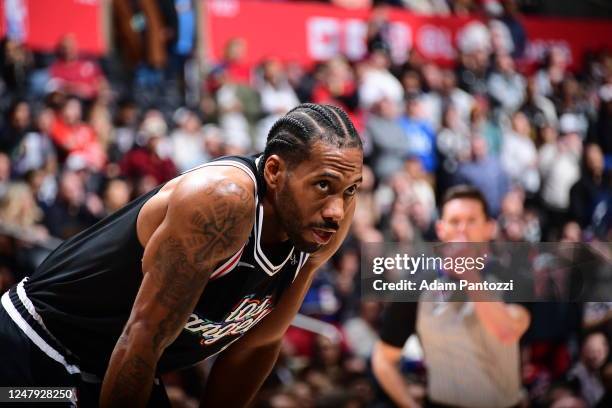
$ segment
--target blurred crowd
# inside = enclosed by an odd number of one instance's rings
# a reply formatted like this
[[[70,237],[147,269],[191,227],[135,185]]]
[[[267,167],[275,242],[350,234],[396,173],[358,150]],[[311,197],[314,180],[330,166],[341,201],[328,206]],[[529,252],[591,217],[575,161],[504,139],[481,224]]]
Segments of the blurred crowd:
[[[444,16],[448,15],[465,16],[480,14],[490,14],[494,15],[502,13],[506,0],[314,0],[320,2],[332,4],[341,7],[351,9],[384,6],[402,8],[421,15],[431,15]],[[520,2],[523,9],[530,11],[537,11],[537,1],[529,0],[524,0]],[[274,1],[310,1],[308,0],[271,0]]]
[[[391,63],[384,12],[374,15],[368,30],[368,57],[352,63],[341,55],[308,68],[270,58],[253,67],[243,63],[247,43],[238,37],[227,44],[223,60],[210,65],[201,81],[194,82],[189,67],[193,60],[195,33],[188,17],[176,17],[175,33],[154,41],[142,55],[130,51],[130,27],[118,28],[119,54],[99,59],[80,54],[76,38],[64,36],[53,55],[35,54],[15,38],[4,38],[0,49],[0,293],[30,273],[55,244],[83,230],[150,189],[199,164],[224,155],[260,152],[273,122],[300,102],[329,103],[346,109],[364,140],[366,164],[352,231],[343,248],[318,274],[300,313],[324,322],[325,331],[291,327],[276,366],[256,402],[260,407],[388,407],[370,372],[369,355],[375,341],[383,304],[359,300],[360,243],[391,241],[407,243],[437,240],[434,229],[440,197],[451,185],[472,184],[482,191],[497,222],[497,240],[515,242],[609,242],[612,229],[612,53],[592,54],[577,73],[568,70],[568,57],[562,49],[551,47],[537,68],[519,65],[526,38],[512,1],[389,0],[384,2],[426,12],[458,14],[498,4],[499,21],[509,34],[503,42],[490,31],[462,50],[454,67],[441,67],[412,51],[402,66]],[[612,315],[612,303],[544,303],[529,305],[533,323],[522,341],[522,376],[525,406],[548,407],[611,406],[612,366],[608,365]],[[209,363],[166,377],[170,396],[178,406],[195,406]],[[422,397],[425,367],[419,357],[419,341],[410,341],[404,369],[417,398]],[[133,21],[134,12],[114,2],[115,21]],[[157,16],[163,25],[167,15],[157,10]]]

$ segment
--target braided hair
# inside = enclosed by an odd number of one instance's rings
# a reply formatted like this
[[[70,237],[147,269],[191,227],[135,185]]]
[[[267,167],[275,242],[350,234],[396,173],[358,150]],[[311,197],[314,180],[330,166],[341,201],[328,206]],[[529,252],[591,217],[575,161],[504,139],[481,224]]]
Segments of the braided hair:
[[[341,148],[362,148],[361,140],[354,126],[346,113],[336,106],[306,103],[297,106],[276,122],[268,133],[266,145],[262,159],[259,163],[258,171],[263,179],[264,164],[270,155],[277,154],[287,162],[289,167],[295,166],[308,159],[312,144],[317,141],[321,141],[331,146]]]

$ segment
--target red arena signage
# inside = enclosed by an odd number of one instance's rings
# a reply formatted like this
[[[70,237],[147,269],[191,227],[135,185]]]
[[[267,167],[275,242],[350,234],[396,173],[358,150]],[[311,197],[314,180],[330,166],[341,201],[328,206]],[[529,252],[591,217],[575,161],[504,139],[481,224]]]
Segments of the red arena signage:
[[[348,10],[326,5],[310,3],[274,3],[257,1],[221,0],[204,0],[206,22],[204,26],[208,55],[213,61],[221,58],[225,44],[232,38],[241,37],[247,41],[247,62],[254,64],[269,56],[274,56],[287,61],[295,61],[306,64],[327,59],[340,53],[355,61],[363,58],[366,52],[365,41],[370,10]],[[422,16],[396,9],[389,12],[391,51],[396,62],[401,62],[413,47],[425,57],[444,65],[452,64],[462,44],[479,33],[486,23],[476,18]],[[538,60],[550,45],[557,45],[566,51],[574,68],[578,67],[585,52],[607,48],[612,49],[612,26],[605,21],[591,20],[572,20],[526,17],[522,20],[529,40],[526,51],[526,62],[531,63]],[[269,25],[273,25],[274,29],[264,29]]]
[[[98,55],[106,53],[106,45],[104,39],[102,25],[102,0],[55,0],[51,1],[31,0],[4,0],[0,8],[0,35],[3,36],[7,33],[14,37],[21,38],[32,50],[49,52],[54,50],[62,36],[71,33],[75,35],[81,51]]]

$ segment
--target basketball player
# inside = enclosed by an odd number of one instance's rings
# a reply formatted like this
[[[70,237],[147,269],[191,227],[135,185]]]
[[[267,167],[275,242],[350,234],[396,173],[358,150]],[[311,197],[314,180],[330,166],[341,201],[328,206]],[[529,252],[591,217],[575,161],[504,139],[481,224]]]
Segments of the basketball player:
[[[192,170],[151,191],[58,247],[34,273],[3,295],[0,313],[0,385],[75,385],[75,377],[84,388],[96,383],[101,407],[157,406],[168,401],[157,378],[162,373],[189,366],[218,353],[202,402],[207,407],[247,405],[272,368],[278,354],[282,337],[299,307],[316,269],[329,259],[345,238],[355,209],[355,194],[360,184],[363,154],[360,138],[344,111],[328,105],[302,104],[283,117],[271,128],[263,155],[256,157],[225,157]],[[97,405],[97,393],[90,405]]]
[[[372,368],[376,378],[396,407],[421,407],[411,396],[398,368],[403,346],[410,335],[416,332],[423,348],[427,372],[427,408],[463,407],[478,408],[503,408],[515,406],[520,402],[519,339],[528,328],[530,320],[529,312],[521,305],[507,304],[502,301],[490,302],[440,302],[433,299],[425,300],[422,295],[419,303],[393,303],[385,310],[379,341],[375,344],[372,356]],[[494,226],[485,199],[479,190],[470,186],[454,186],[447,191],[441,205],[441,218],[436,225],[436,232],[441,242],[488,242],[493,238]],[[483,279],[477,271],[469,271],[462,276],[474,282]]]

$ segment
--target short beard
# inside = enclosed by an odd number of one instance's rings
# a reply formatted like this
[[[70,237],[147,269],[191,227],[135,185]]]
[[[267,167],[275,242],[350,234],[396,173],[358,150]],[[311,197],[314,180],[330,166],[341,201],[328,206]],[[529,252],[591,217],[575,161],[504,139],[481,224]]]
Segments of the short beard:
[[[278,191],[274,204],[274,208],[282,226],[295,248],[299,251],[307,253],[312,253],[320,249],[322,245],[314,242],[308,242],[303,239],[302,234],[302,227],[300,223],[301,217],[298,210],[298,204],[293,194],[289,191],[289,187],[285,185]]]

